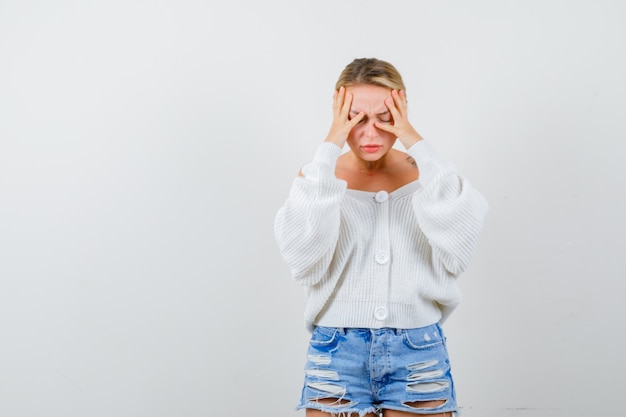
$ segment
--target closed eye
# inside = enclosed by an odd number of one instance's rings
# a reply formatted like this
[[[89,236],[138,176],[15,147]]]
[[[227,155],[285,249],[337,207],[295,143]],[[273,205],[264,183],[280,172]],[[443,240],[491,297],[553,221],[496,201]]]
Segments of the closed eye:
[[[393,120],[389,111],[384,111],[386,112],[378,113],[377,116],[378,120],[383,123],[389,123]]]

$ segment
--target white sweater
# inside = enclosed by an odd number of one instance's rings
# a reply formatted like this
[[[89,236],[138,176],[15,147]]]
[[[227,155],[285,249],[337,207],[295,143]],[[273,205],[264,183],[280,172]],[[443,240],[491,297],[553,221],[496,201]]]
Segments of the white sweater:
[[[308,299],[304,317],[308,329],[315,325],[338,327],[380,328],[416,328],[444,321],[462,299],[456,279],[469,266],[489,206],[483,196],[455,171],[454,167],[441,161],[426,141],[420,141],[408,149],[408,154],[416,160],[421,178],[390,193],[384,191],[374,192],[347,189],[347,183],[334,175],[337,160],[343,150],[332,143],[321,143],[312,161],[302,168],[303,176],[295,179],[287,199],[275,217],[275,235],[280,252],[296,282],[306,287]]]

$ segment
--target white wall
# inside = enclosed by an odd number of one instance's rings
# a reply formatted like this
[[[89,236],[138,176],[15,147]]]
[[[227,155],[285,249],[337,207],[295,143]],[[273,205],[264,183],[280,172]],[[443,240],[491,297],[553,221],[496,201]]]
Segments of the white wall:
[[[289,277],[272,237],[273,218],[301,164],[307,162],[329,127],[332,88],[341,69],[355,57],[373,56],[393,62],[405,77],[414,125],[486,195],[492,207],[473,266],[461,279],[466,300],[446,324],[459,400],[467,417],[540,417],[620,415],[626,338],[623,325],[626,265],[625,189],[626,37],[626,6],[621,1],[525,0],[251,1],[4,1],[0,1],[0,392],[0,417],[120,417],[297,416],[293,409],[299,395],[307,336],[302,320],[305,296]]]

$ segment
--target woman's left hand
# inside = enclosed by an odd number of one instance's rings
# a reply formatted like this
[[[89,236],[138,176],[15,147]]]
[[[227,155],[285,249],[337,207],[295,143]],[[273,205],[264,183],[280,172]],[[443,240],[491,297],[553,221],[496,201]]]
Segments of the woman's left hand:
[[[380,123],[376,123],[377,128],[388,132],[394,134],[406,149],[410,148],[415,143],[423,139],[420,134],[416,131],[408,120],[407,101],[404,92],[401,90],[391,90],[391,98],[385,99],[385,104],[391,113],[393,120],[393,124]]]

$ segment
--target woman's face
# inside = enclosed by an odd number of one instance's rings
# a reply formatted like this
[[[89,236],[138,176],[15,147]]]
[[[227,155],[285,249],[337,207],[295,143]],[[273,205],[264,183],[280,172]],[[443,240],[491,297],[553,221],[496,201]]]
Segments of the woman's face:
[[[365,84],[360,84],[347,87],[346,92],[351,93],[353,96],[350,112],[350,118],[356,116],[359,112],[364,111],[364,118],[352,129],[347,139],[348,144],[357,157],[367,161],[376,161],[386,154],[392,147],[395,142],[396,138],[393,134],[384,131],[377,128],[373,123],[393,123],[391,114],[385,103],[385,99],[391,98],[391,91],[389,88]]]

